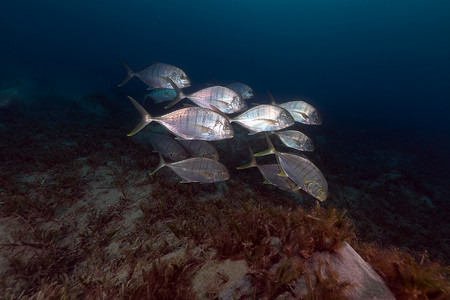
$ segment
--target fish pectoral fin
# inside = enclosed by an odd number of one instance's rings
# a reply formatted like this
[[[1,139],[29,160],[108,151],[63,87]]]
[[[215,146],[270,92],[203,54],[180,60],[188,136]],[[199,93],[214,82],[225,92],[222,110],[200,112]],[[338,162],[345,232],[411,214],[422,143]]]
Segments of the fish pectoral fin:
[[[306,120],[310,119],[308,118],[310,117],[306,114],[302,112],[299,112],[300,115]]]
[[[199,130],[202,134],[207,134],[209,133],[211,129],[208,127],[200,125],[191,125],[193,126]]]
[[[199,172],[199,173],[203,178],[207,178],[208,179],[212,178],[213,175],[211,174],[209,174],[205,172]]]
[[[260,120],[265,122],[271,125],[275,125],[278,124],[278,121],[270,119],[260,119]]]
[[[215,107],[217,108],[221,107],[226,108],[230,107],[230,103],[226,102],[227,101],[217,100],[216,98],[215,105],[216,103]]]
[[[190,183],[191,181],[184,178],[181,178],[183,179],[179,182],[182,183]]]

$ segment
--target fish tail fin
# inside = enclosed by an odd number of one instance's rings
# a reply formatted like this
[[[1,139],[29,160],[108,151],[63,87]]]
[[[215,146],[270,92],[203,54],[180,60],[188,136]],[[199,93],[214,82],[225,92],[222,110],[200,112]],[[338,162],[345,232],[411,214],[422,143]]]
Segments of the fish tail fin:
[[[159,147],[156,147],[158,152],[159,158],[160,160],[158,166],[153,171],[149,173],[149,175],[153,175],[154,174],[160,169],[168,165],[165,161],[161,153],[158,148]]]
[[[171,107],[177,103],[181,100],[185,98],[185,96],[181,89],[173,82],[171,78],[167,77],[161,77],[165,80],[171,85],[174,90],[175,90],[176,94],[175,98],[173,98],[169,104],[164,107],[166,109]]]
[[[140,105],[135,99],[130,96],[127,96],[128,98],[139,112],[141,115],[141,120],[137,125],[127,136],[131,136],[135,134],[141,130],[147,125],[154,120],[150,114],[145,110],[145,108]]]
[[[267,132],[265,132],[265,135],[268,146],[268,149],[264,151],[254,154],[254,156],[263,156],[276,153],[276,151],[273,145]]]
[[[267,88],[267,93],[269,97],[270,103],[272,105],[276,105],[276,104],[275,100],[273,96]]]
[[[255,158],[253,152],[249,146],[249,149],[251,160],[249,163],[243,165],[236,168],[237,169],[245,169],[253,167],[256,167],[257,165],[256,159]]]
[[[120,87],[124,85],[126,83],[133,77],[135,76],[135,74],[122,59],[119,58],[119,62],[121,63],[124,68],[126,72],[125,78],[123,79],[121,83],[118,84],[118,87]]]

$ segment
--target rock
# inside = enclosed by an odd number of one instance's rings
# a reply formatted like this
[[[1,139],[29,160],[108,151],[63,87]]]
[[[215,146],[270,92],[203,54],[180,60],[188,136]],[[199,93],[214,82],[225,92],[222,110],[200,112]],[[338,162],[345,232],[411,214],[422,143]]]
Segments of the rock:
[[[247,293],[251,290],[251,279],[247,276],[248,270],[247,263],[243,260],[231,261],[233,260],[226,260],[222,261],[212,260],[214,261],[209,261],[197,272],[192,280],[192,288],[196,296],[196,299],[204,299],[213,296],[219,295],[219,299],[230,299],[239,298]]]
[[[321,277],[324,278],[330,277],[327,265],[336,276],[339,283],[346,283],[350,284],[344,290],[344,295],[350,299],[359,300],[374,300],[378,299],[383,300],[395,300],[394,296],[377,273],[372,268],[369,264],[365,262],[353,248],[349,244],[345,243],[336,253],[322,252],[313,254],[308,263],[308,268],[311,280],[314,284],[314,270],[318,271],[320,266]],[[308,294],[306,287],[304,278],[300,278],[295,287],[296,296],[302,297]]]
[[[224,289],[220,293],[218,297],[221,300],[227,300],[240,299],[244,296],[249,296],[253,286],[250,277],[247,275],[235,281]]]

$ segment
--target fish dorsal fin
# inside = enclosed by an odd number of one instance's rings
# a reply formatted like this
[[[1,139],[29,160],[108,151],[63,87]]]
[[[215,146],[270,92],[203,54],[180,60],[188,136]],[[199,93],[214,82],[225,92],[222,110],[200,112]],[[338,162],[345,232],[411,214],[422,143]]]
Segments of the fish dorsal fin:
[[[265,135],[268,146],[268,149],[264,151],[254,154],[254,156],[263,156],[271,154],[277,154],[277,152],[273,145],[267,132],[265,132]]]
[[[276,105],[275,99],[274,98],[270,92],[271,91],[267,90],[267,93],[269,97],[270,103],[272,105]]]

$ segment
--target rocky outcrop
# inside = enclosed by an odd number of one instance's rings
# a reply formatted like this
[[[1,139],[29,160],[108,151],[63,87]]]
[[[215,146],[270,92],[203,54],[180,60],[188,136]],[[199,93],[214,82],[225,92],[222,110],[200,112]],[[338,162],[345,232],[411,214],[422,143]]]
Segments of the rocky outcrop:
[[[317,291],[321,282],[332,278],[337,286],[341,286],[342,296],[349,299],[360,300],[390,300],[395,298],[377,273],[361,257],[349,244],[345,243],[336,253],[324,252],[316,252],[308,260],[304,274],[292,285],[292,291],[279,295],[276,299],[301,299]],[[234,261],[226,260],[224,261],[209,261],[196,273],[192,281],[192,288],[198,299],[208,298],[214,295],[223,300],[244,298],[251,295],[254,290],[247,265],[243,260]]]

